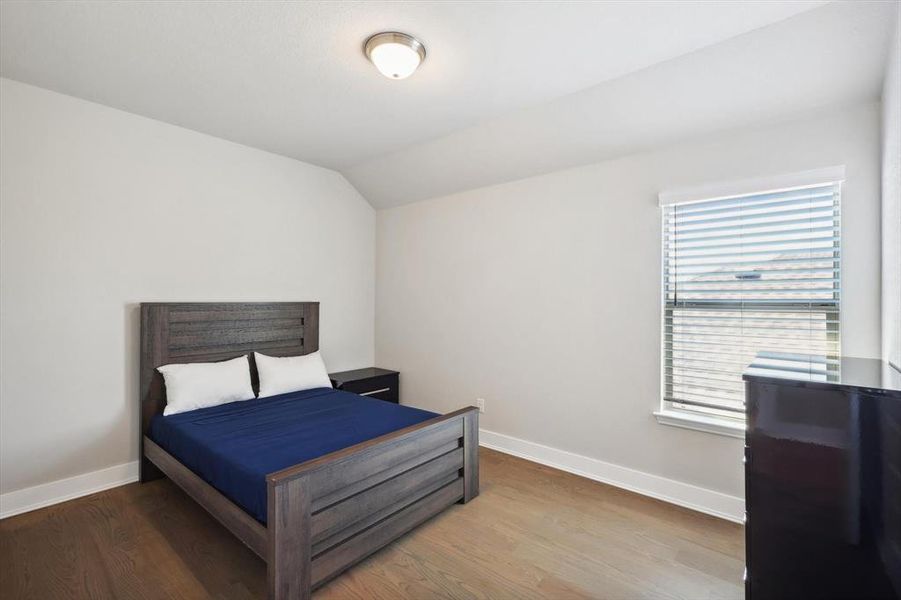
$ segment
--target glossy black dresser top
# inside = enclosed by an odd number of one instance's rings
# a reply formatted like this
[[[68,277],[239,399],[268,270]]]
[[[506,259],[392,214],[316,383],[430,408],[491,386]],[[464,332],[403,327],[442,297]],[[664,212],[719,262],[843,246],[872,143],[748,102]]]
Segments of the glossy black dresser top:
[[[901,372],[886,362],[875,359],[848,357],[842,357],[839,361],[837,368],[824,374],[813,368],[805,372],[801,371],[782,369],[776,366],[770,367],[756,367],[748,369],[743,376],[745,381],[769,381],[783,385],[795,385],[801,387],[808,387],[830,389],[844,389],[862,391],[871,394],[901,398]]]

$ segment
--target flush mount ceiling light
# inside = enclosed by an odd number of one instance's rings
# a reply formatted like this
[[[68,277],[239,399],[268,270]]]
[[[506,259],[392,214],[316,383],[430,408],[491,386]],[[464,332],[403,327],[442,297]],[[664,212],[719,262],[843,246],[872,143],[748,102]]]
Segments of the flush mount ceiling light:
[[[382,32],[372,36],[365,42],[364,51],[369,59],[382,74],[391,79],[404,79],[412,75],[425,58],[426,54],[424,44],[408,34],[397,32]]]

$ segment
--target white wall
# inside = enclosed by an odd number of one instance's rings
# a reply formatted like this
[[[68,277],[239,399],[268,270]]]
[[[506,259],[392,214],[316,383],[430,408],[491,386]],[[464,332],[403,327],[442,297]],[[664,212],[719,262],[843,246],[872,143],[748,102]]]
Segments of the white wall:
[[[901,21],[901,9],[896,7],[895,20],[895,33],[887,63],[883,92],[882,169],[882,317],[883,321],[882,342],[883,357],[901,369]]]
[[[7,492],[137,459],[139,301],[317,300],[321,302],[321,348],[330,369],[365,367],[373,361],[375,215],[363,198],[337,173],[141,117],[4,79],[0,83],[0,323],[0,491]]]
[[[661,219],[656,196],[661,189],[725,180],[765,176],[842,164],[848,168],[843,197],[843,350],[850,355],[877,357],[880,352],[880,306],[879,105],[869,104],[822,113],[814,118],[762,128],[380,211],[377,220],[376,363],[402,371],[402,401],[441,411],[475,403],[476,396],[487,399],[482,428],[736,496],[742,496],[741,440],[659,425],[651,414],[659,405]]]

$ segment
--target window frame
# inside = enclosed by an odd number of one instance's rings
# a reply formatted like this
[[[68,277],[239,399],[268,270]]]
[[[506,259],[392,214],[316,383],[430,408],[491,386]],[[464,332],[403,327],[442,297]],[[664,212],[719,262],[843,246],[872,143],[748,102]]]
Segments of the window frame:
[[[842,165],[824,168],[766,177],[720,182],[663,191],[658,194],[660,213],[660,283],[659,309],[660,337],[658,342],[659,358],[659,370],[658,409],[652,412],[659,424],[689,429],[736,438],[745,438],[746,420],[733,417],[710,415],[697,411],[686,410],[675,407],[665,398],[666,382],[666,358],[665,339],[666,317],[666,263],[665,258],[666,206],[685,204],[781,191],[831,183],[840,185],[840,204],[844,193],[845,167]],[[843,328],[843,310],[838,309],[839,331]],[[843,272],[844,253],[839,253],[839,273]],[[842,354],[842,336],[839,335],[838,354]]]

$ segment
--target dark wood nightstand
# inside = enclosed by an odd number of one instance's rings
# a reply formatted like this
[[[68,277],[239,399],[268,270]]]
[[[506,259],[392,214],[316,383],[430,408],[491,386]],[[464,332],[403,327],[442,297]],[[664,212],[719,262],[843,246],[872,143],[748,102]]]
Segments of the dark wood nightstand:
[[[330,374],[334,388],[399,404],[399,375],[396,371],[371,367],[366,368]]]

